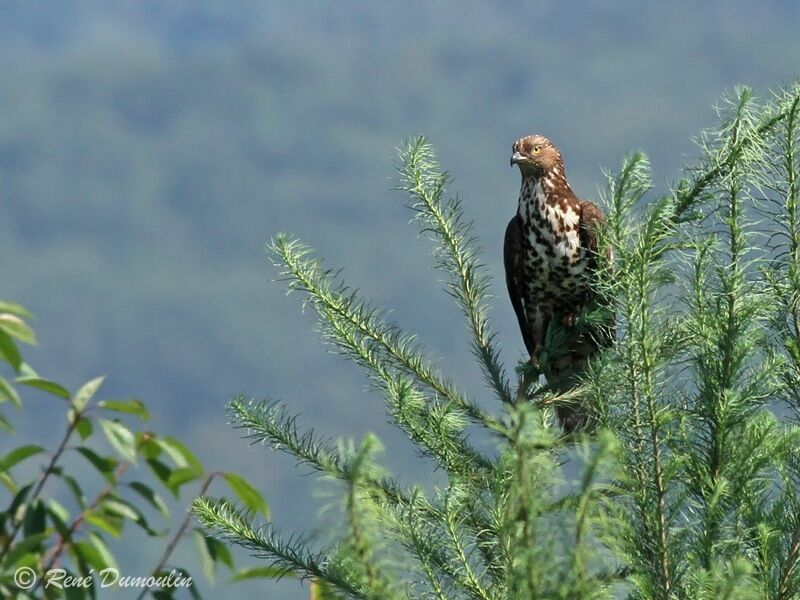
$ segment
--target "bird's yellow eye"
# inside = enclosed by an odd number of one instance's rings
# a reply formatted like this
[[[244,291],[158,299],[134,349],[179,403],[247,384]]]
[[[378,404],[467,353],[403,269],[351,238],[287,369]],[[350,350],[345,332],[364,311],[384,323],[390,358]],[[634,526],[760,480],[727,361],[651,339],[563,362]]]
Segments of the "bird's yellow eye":
[[[541,146],[538,145],[533,147],[532,152],[535,154],[539,153],[541,150]]]

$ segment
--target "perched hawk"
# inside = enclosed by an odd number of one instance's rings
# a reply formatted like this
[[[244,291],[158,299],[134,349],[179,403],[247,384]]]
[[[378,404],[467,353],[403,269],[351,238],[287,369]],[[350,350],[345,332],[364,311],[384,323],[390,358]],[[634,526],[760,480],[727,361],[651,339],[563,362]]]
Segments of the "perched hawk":
[[[608,345],[613,337],[613,320],[596,325],[576,324],[579,315],[601,304],[590,283],[597,266],[598,237],[596,228],[604,222],[604,214],[594,203],[578,199],[567,182],[560,151],[546,138],[538,134],[520,138],[512,147],[511,165],[519,165],[522,177],[517,213],[507,226],[504,245],[504,262],[508,292],[518,320],[524,342],[534,367],[544,372],[549,383],[569,389],[571,379],[601,347]],[[557,406],[557,414],[565,430],[570,431],[579,427],[585,422],[585,415],[576,407]],[[561,327],[549,327],[554,320]]]

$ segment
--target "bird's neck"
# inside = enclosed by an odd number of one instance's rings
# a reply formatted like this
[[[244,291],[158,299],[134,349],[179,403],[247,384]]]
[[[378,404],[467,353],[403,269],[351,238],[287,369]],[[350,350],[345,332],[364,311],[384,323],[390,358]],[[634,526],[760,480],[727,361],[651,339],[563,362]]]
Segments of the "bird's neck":
[[[521,219],[526,223],[532,220],[535,215],[541,215],[548,212],[547,207],[554,207],[563,199],[575,197],[567,181],[562,166],[559,165],[545,172],[523,172],[518,205],[518,213]]]

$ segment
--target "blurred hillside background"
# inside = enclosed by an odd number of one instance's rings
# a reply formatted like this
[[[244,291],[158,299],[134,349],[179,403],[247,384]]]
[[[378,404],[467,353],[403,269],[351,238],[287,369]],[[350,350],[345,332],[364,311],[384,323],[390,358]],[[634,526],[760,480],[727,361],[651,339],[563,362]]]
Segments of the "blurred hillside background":
[[[363,377],[318,344],[312,320],[273,278],[262,246],[276,231],[289,231],[311,243],[331,266],[347,266],[345,277],[421,339],[443,368],[481,397],[480,378],[466,349],[463,322],[432,271],[428,243],[417,238],[401,196],[392,190],[394,147],[409,136],[424,132],[435,144],[482,242],[498,296],[493,315],[509,367],[522,357],[523,348],[502,283],[501,248],[504,227],[515,209],[520,175],[507,165],[512,141],[534,131],[550,136],[564,153],[569,178],[579,196],[597,199],[603,168],[615,169],[626,152],[639,147],[648,153],[663,189],[696,154],[691,137],[715,121],[713,106],[722,91],[744,82],[762,93],[798,75],[800,64],[800,4],[794,1],[641,3],[594,0],[576,5],[559,2],[293,2],[234,0],[92,2],[88,0],[30,2],[0,1],[0,297],[21,303],[35,312],[41,345],[26,355],[43,374],[75,387],[94,375],[108,374],[104,396],[142,398],[155,413],[155,428],[186,440],[208,467],[239,471],[263,490],[280,530],[315,527],[309,517],[332,500],[316,492],[333,490],[300,475],[290,460],[250,446],[225,424],[224,404],[235,392],[286,400],[302,422],[329,436],[358,438],[375,430],[386,444],[385,463],[405,481],[434,479],[404,439],[386,426],[381,397],[367,389]],[[227,589],[225,598],[263,597],[273,600],[308,598],[308,589],[288,581]],[[48,439],[52,402],[29,394],[18,435]],[[132,564],[152,565],[153,544],[125,548]],[[223,597],[219,586],[206,597]]]

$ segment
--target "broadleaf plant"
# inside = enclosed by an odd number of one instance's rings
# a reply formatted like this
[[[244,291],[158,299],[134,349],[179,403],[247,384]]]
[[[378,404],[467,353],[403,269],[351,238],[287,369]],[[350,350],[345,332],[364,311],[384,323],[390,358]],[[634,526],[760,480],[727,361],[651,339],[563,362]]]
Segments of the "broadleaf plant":
[[[161,436],[143,426],[151,417],[144,403],[136,399],[108,399],[103,397],[103,377],[94,378],[72,393],[59,383],[39,376],[23,358],[19,344],[36,344],[36,337],[29,321],[32,315],[20,305],[0,301],[0,358],[8,365],[0,379],[0,403],[13,404],[13,410],[45,410],[40,403],[53,403],[46,409],[63,411],[63,430],[46,446],[13,440],[13,418],[5,407],[0,405],[0,423],[4,426],[7,443],[16,444],[0,458],[0,482],[6,493],[0,519],[0,598],[98,598],[103,594],[103,586],[118,576],[143,579],[130,593],[145,597],[169,598],[184,593],[184,588],[171,585],[166,577],[172,571],[184,578],[200,573],[194,565],[175,565],[173,552],[191,530],[191,516],[172,512],[162,493],[167,490],[178,500],[190,487],[194,496],[206,494],[215,482],[227,482],[235,497],[266,519],[269,515],[267,505],[259,491],[234,473],[207,471],[188,448],[172,436]],[[110,539],[126,537],[133,526],[139,528],[148,536],[163,540],[163,550],[148,573],[131,573],[107,546]],[[199,527],[193,530],[198,549],[198,562],[210,583],[214,581],[219,564],[230,571],[230,582],[253,577],[274,577],[274,573],[236,566],[228,549]],[[90,579],[85,585],[47,585],[47,581],[58,580],[59,569],[67,576]],[[201,598],[199,580],[193,578],[189,594]],[[25,387],[39,389],[38,397],[27,400]],[[24,468],[36,460],[38,465],[32,477]],[[102,575],[103,569],[117,569],[117,574]],[[80,461],[69,460],[74,454]]]

